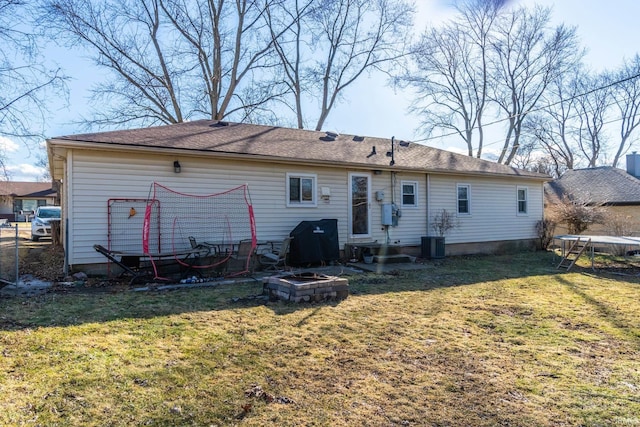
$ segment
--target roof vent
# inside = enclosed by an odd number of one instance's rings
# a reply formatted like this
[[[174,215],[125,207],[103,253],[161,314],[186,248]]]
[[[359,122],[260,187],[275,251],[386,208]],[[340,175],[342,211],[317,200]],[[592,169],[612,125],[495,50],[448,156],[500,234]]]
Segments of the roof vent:
[[[410,144],[410,142],[409,141],[405,141],[401,140],[399,143],[400,146],[404,147],[408,147]]]
[[[335,132],[326,131],[328,132],[325,132],[325,136],[319,138],[323,141],[330,142],[335,141],[339,134]]]
[[[209,126],[212,127],[225,127],[230,125],[230,123],[225,121],[217,121],[217,122]]]
[[[364,141],[365,137],[361,136],[354,136],[353,139],[353,141],[357,142],[361,142]]]
[[[329,131],[325,132],[327,137],[331,138],[335,140],[339,135],[339,134],[335,132],[334,132]]]

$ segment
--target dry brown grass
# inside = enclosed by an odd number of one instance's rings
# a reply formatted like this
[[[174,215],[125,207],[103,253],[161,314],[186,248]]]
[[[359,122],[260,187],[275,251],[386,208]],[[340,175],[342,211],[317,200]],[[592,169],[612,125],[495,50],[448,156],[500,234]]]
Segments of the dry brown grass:
[[[640,289],[637,277],[599,276],[587,270],[561,274],[554,269],[550,254],[530,253],[515,256],[452,258],[439,262],[426,272],[350,276],[352,295],[342,302],[320,304],[266,303],[259,299],[244,298],[234,303],[232,298],[260,294],[262,284],[256,283],[162,293],[51,294],[31,299],[0,299],[0,425],[244,425],[367,426],[376,425],[483,426],[640,425]]]

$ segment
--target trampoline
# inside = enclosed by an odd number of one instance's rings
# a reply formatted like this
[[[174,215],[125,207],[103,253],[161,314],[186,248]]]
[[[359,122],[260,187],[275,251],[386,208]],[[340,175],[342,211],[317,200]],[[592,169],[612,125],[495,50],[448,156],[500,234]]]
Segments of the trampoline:
[[[594,268],[594,257],[595,247],[598,245],[602,245],[621,246],[627,248],[623,251],[626,253],[630,250],[640,250],[640,237],[622,236],[590,235],[557,235],[552,239],[560,241],[561,255],[563,259],[567,257],[567,244],[572,245],[575,241],[580,240],[584,241],[589,240],[588,244],[592,270]]]

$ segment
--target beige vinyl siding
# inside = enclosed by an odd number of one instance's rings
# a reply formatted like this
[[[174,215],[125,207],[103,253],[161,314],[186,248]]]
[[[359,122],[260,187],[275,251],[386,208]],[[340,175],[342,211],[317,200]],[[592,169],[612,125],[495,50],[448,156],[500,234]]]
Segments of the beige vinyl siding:
[[[542,183],[524,180],[469,177],[463,176],[444,176],[430,175],[430,206],[429,219],[443,208],[450,212],[457,213],[457,184],[469,184],[470,204],[470,215],[457,215],[457,222],[458,226],[447,234],[447,243],[457,243],[528,239],[536,237],[535,226],[536,222],[542,219],[543,196]],[[517,187],[526,187],[528,191],[528,211],[526,215],[518,214],[517,207]]]
[[[108,200],[114,198],[146,199],[150,194],[152,182],[156,181],[174,190],[192,194],[206,195],[224,191],[248,183],[256,221],[257,236],[259,240],[283,239],[302,220],[337,219],[340,249],[356,240],[350,238],[348,210],[349,172],[370,174],[371,178],[371,237],[364,240],[408,246],[420,245],[420,236],[432,234],[427,221],[438,208],[456,212],[456,183],[470,184],[471,215],[460,218],[460,226],[447,235],[447,243],[456,243],[535,238],[534,224],[542,217],[542,184],[534,181],[510,179],[430,175],[428,185],[426,174],[404,172],[392,173],[385,170],[376,175],[372,170],[300,165],[295,163],[272,163],[257,161],[240,161],[193,156],[86,150],[68,150],[64,190],[67,203],[62,209],[69,222],[68,236],[70,244],[68,261],[71,266],[106,262],[105,258],[93,250],[93,244],[108,245]],[[317,190],[317,207],[287,207],[286,193],[287,173],[315,174]],[[402,212],[397,227],[382,227],[381,222],[382,204],[394,202]],[[402,207],[401,181],[417,182],[418,207]],[[528,187],[528,215],[517,215],[517,186]],[[173,173],[173,163],[177,159],[181,165],[181,174]],[[322,186],[330,189],[329,199],[322,199]],[[376,201],[376,191],[384,191],[384,200]],[[142,230],[131,230],[141,235]]]
[[[378,175],[372,174],[372,198],[370,203],[372,216],[372,239],[384,244],[387,240],[387,233],[390,244],[414,246],[420,244],[420,237],[426,235],[426,219],[427,205],[426,182],[424,174],[401,173],[395,173],[393,178],[390,172],[385,171]],[[402,198],[401,181],[417,181],[417,191],[418,207],[402,207]],[[390,226],[386,230],[382,225],[382,204],[395,203],[401,212],[397,227]],[[376,191],[384,191],[384,201],[376,201]]]
[[[258,240],[283,239],[300,221],[334,218],[338,221],[341,248],[346,240],[347,232],[347,171],[339,168],[315,168],[290,165],[249,162],[239,162],[180,156],[181,174],[173,173],[173,162],[176,156],[153,156],[147,155],[92,152],[79,152],[68,156],[68,171],[72,204],[67,210],[70,221],[69,236],[73,243],[69,256],[70,265],[105,262],[104,258],[93,250],[93,244],[100,244],[106,247],[108,243],[107,206],[110,198],[147,199],[154,180],[174,190],[192,194],[210,194],[220,192],[247,183],[254,210]],[[317,174],[318,203],[316,208],[286,207],[286,172]],[[320,187],[329,187],[332,195],[326,201],[320,197]]]

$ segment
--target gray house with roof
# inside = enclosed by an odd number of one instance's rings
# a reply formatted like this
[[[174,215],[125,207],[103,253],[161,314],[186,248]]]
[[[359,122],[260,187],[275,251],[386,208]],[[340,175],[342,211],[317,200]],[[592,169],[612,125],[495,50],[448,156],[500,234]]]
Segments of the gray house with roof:
[[[51,182],[35,182],[13,181],[0,181],[0,219],[11,221],[27,221],[38,206],[47,205],[52,205],[56,203],[56,191],[53,187]]]
[[[456,225],[446,236],[446,254],[488,253],[536,245],[535,225],[543,216],[543,183],[548,176],[393,138],[387,139],[276,127],[205,120],[146,128],[56,137],[46,141],[52,177],[62,183],[60,188],[63,211],[63,241],[67,243],[68,264],[74,269],[87,269],[105,262],[92,248],[94,244],[108,245],[109,200],[145,200],[149,195],[150,186],[154,181],[181,192],[204,195],[218,193],[245,183],[249,186],[259,241],[283,239],[303,220],[337,219],[340,246],[377,243],[399,247],[405,253],[420,255],[421,237],[434,234],[432,224],[436,215],[444,209],[455,215]]]
[[[640,235],[640,155],[634,153],[627,156],[627,171],[609,166],[570,170],[566,172],[559,178],[545,184],[545,204],[549,206],[567,198],[591,205],[602,206],[606,208],[610,220],[623,220],[630,230],[629,234]],[[607,224],[593,224],[586,233],[593,234],[612,234],[611,226]]]

